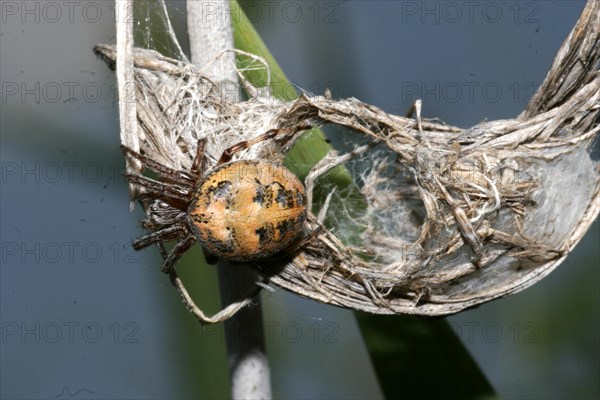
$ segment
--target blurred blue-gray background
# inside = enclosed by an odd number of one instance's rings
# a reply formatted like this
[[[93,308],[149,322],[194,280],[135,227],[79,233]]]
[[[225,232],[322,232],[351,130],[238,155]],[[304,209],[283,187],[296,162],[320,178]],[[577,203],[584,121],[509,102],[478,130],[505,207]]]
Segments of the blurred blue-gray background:
[[[5,1],[1,3],[0,63],[1,99],[1,305],[0,395],[3,399],[60,398],[146,399],[228,397],[227,374],[221,326],[201,328],[185,310],[166,277],[159,270],[160,258],[156,249],[135,254],[128,243],[143,232],[137,225],[142,212],[128,213],[128,191],[121,174],[124,166],[119,148],[118,121],[114,74],[91,51],[96,42],[114,42],[114,5],[108,1],[71,2]],[[328,86],[336,97],[356,97],[392,113],[404,114],[414,100],[423,98],[425,117],[435,117],[464,128],[480,121],[515,117],[543,79],[555,53],[579,17],[583,1],[504,2],[272,1],[246,4],[249,16],[291,81],[307,91],[321,93]],[[599,398],[599,337],[599,224],[595,224],[565,263],[544,280],[526,291],[449,318],[450,323],[502,398]],[[381,398],[381,394],[352,312],[312,302],[282,291],[262,295],[275,397],[291,398]],[[178,33],[185,32],[185,2],[167,3]],[[213,266],[202,271],[206,284],[202,299],[218,298]],[[165,27],[150,12],[147,24],[138,27],[141,38]]]

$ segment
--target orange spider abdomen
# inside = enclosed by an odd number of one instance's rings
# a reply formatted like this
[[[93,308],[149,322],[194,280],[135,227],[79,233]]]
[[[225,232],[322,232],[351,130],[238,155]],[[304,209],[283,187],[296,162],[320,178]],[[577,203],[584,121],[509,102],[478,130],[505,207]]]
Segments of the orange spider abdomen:
[[[199,241],[208,252],[230,261],[246,262],[271,256],[284,250],[300,233],[307,214],[305,189],[298,178],[290,171],[281,165],[269,162],[252,160],[242,160],[225,164],[209,172],[196,187],[188,211],[191,228]]]

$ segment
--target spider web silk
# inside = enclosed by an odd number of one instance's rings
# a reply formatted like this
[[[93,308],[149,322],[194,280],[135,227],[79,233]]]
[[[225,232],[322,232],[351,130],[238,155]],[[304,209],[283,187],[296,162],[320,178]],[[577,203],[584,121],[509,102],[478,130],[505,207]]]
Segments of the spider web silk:
[[[422,206],[409,183],[405,199],[398,196],[398,181],[395,175],[394,154],[379,146],[337,167],[346,169],[354,181],[351,189],[341,190],[324,175],[316,181],[313,212],[317,215],[327,201],[327,208],[324,214],[324,223],[344,244],[353,246],[360,252],[376,254],[370,261],[384,265],[401,263],[408,247],[418,236],[418,227],[423,217]],[[255,132],[263,132],[269,129],[279,110],[281,103],[275,99],[264,89],[259,88],[260,95],[254,99],[255,105],[239,113],[237,121],[226,126],[213,126],[205,122],[211,119],[210,110],[204,110],[201,116],[179,116],[173,128],[177,132],[172,135],[174,141],[187,134],[186,142],[193,143],[201,136],[208,138],[207,155],[214,164],[224,149],[240,141],[250,139]],[[134,31],[136,46],[154,51],[188,64],[187,22],[185,1],[153,0],[136,4]],[[341,135],[342,139],[337,141],[346,152],[360,145],[370,141],[346,130],[342,132],[329,130],[325,126],[328,136]],[[263,70],[268,67],[253,57],[238,57],[238,70],[243,74],[248,71]],[[238,158],[270,158],[258,146],[240,152]],[[160,160],[177,168],[190,167],[191,157],[184,158],[183,164],[178,156],[171,159],[166,155],[166,159]],[[202,103],[202,96],[188,91],[190,95],[186,101]],[[298,94],[303,93],[312,96],[308,91],[295,87]],[[240,127],[245,127],[244,131],[240,133]],[[422,211],[415,213],[415,208]],[[201,105],[193,110],[201,109]]]

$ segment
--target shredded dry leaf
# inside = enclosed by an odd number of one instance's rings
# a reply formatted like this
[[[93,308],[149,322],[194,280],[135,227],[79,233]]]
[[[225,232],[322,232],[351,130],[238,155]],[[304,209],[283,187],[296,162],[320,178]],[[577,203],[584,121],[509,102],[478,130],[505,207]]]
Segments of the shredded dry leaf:
[[[265,88],[255,88],[243,81],[252,98],[235,104],[221,95],[220,87],[201,74],[202,70],[150,50],[134,49],[135,79],[139,147],[144,154],[172,168],[190,169],[199,138],[208,138],[207,155],[213,165],[226,147],[271,129],[305,124],[342,126],[362,136],[362,143],[343,155],[332,151],[312,169],[305,181],[312,211],[306,231],[320,227],[322,231],[285,265],[254,264],[267,281],[306,297],[326,303],[374,313],[449,314],[521,290],[537,282],[559,265],[587,230],[599,212],[599,166],[589,158],[589,150],[600,128],[597,117],[600,106],[600,75],[597,69],[600,52],[600,2],[591,1],[558,53],[545,81],[522,114],[515,119],[484,122],[465,130],[438,122],[392,115],[358,100],[302,95],[293,103],[272,98]],[[355,192],[351,195],[334,186],[326,198],[312,198],[328,172],[340,164],[354,172]],[[243,151],[239,157],[282,160],[285,153],[299,138],[282,136],[268,143]],[[216,322],[231,315],[248,301],[210,319],[197,308],[175,275],[174,280],[188,305],[203,322]],[[95,50],[113,66],[117,57],[114,46],[98,45]],[[255,63],[261,59],[250,55]]]

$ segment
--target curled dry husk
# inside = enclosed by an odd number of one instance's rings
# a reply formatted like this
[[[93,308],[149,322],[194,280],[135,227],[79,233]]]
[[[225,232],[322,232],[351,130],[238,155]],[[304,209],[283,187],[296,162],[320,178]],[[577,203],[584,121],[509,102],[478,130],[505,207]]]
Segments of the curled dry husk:
[[[542,279],[562,262],[591,225],[600,210],[598,165],[589,158],[589,149],[599,129],[600,76],[597,70],[600,48],[600,2],[589,2],[576,26],[559,51],[546,78],[526,109],[515,119],[484,122],[465,130],[433,121],[423,121],[392,115],[355,99],[332,100],[327,96],[302,96],[296,101],[286,102],[271,98],[266,90],[248,88],[253,97],[237,104],[224,99],[218,86],[202,75],[202,70],[150,50],[134,49],[139,148],[156,160],[175,168],[190,168],[198,138],[209,138],[208,159],[216,161],[224,148],[272,128],[297,126],[308,122],[318,125],[337,124],[364,135],[366,144],[342,155],[331,152],[312,169],[305,182],[312,201],[316,179],[335,166],[357,158],[369,161],[356,177],[353,195],[340,190],[314,206],[306,231],[327,223],[294,259],[280,265],[254,265],[269,282],[317,301],[380,314],[405,313],[425,315],[447,315],[523,289]],[[297,138],[282,136],[273,142],[241,153],[241,157],[279,159]],[[117,55],[112,45],[98,45],[95,51],[112,65]]]

